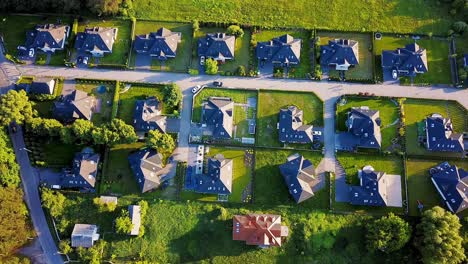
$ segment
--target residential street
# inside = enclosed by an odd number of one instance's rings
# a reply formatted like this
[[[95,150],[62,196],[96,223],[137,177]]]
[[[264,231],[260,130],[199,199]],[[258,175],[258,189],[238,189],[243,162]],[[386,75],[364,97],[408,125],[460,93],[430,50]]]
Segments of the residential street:
[[[33,225],[44,253],[44,257],[47,261],[46,264],[53,264],[64,263],[62,258],[59,253],[56,245],[51,235],[41,204],[38,188],[39,181],[37,173],[30,163],[27,151],[25,150],[25,146],[22,129],[18,128],[16,133],[10,133],[17,161],[20,166],[20,171],[26,203],[29,209],[29,213],[32,219]]]

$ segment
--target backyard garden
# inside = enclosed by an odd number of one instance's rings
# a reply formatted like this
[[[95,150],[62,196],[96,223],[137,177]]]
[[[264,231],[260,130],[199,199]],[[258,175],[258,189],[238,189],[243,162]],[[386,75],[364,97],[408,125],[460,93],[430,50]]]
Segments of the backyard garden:
[[[93,113],[91,121],[96,125],[100,125],[105,123],[111,121],[112,115],[112,107],[114,95],[116,89],[115,85],[116,85],[115,81],[82,80],[78,79],[77,78],[75,88],[78,90],[84,91],[90,95],[95,96],[98,101],[97,104],[97,111]]]

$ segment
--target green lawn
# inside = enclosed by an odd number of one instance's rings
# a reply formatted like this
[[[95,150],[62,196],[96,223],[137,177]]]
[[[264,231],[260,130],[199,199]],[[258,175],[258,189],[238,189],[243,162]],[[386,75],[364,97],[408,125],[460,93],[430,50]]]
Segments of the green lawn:
[[[205,154],[209,157],[213,157],[217,154],[222,154],[227,159],[233,159],[233,167],[232,192],[229,198],[229,202],[239,203],[242,202],[242,194],[245,189],[251,181],[252,175],[252,167],[246,166],[245,159],[245,149],[233,148],[210,147],[210,150],[208,154]],[[215,201],[217,200],[217,195],[209,195],[197,193],[190,191],[183,191],[181,194],[181,200]]]
[[[290,150],[271,150],[263,149],[256,151],[256,160],[254,184],[254,204],[271,205],[277,205],[281,204],[300,207],[298,208],[316,208],[327,209],[329,204],[329,185],[327,184],[325,188],[319,191],[311,198],[297,205],[289,193],[288,189],[280,172],[279,166],[287,161],[287,157],[295,153],[299,153],[311,161],[316,168],[323,157],[321,153],[317,152]]]
[[[418,200],[424,205],[424,209],[429,209],[434,206],[438,205],[442,207],[446,208],[442,198],[437,191],[431,180],[429,169],[443,162],[443,160],[428,160],[408,159],[407,164],[408,190],[409,214],[413,216],[419,216],[418,204]],[[452,165],[456,165],[460,168],[468,169],[468,161],[448,161]]]
[[[329,40],[340,39],[350,39],[358,41],[359,55],[359,65],[346,71],[345,78],[354,79],[373,79],[373,74],[372,53],[370,50],[372,47],[372,34],[354,33],[345,33],[317,32],[317,36],[320,36],[320,45],[328,45]],[[330,76],[338,77],[337,71],[330,69]]]
[[[286,31],[274,30],[261,30],[255,33],[255,38],[257,42],[269,41],[274,38],[279,37],[283,35],[288,34],[294,37],[302,40],[300,60],[300,64],[296,67],[292,67],[289,73],[290,77],[297,78],[306,78],[311,71],[310,53],[310,39],[311,35],[309,31],[305,30],[290,30]]]
[[[165,63],[165,71],[179,71],[186,72],[188,67],[190,66],[190,59],[192,55],[192,24],[176,23],[160,22],[148,21],[144,21],[138,20],[135,27],[135,35],[148,34],[151,32],[156,32],[159,28],[164,27],[174,32],[182,32],[182,39],[177,48],[177,53],[176,58],[167,60]],[[160,63],[156,60],[153,60],[156,66]],[[132,56],[136,55],[135,51]]]
[[[196,20],[210,22],[218,22],[225,23],[229,21],[234,21],[240,24],[258,25],[269,28],[276,27],[294,27],[332,29],[343,31],[374,31],[408,33],[432,32],[436,35],[440,34],[445,35],[453,22],[462,19],[460,14],[453,16],[449,15],[450,5],[442,2],[433,0],[427,1],[420,0],[408,1],[378,1],[356,0],[351,5],[346,1],[337,1],[319,0],[315,1],[295,0],[285,1],[267,0],[262,1],[248,0],[235,0],[215,1],[203,0],[199,1],[185,0],[154,1],[148,0],[139,0],[132,3],[137,17],[157,20],[172,21],[191,21]]]
[[[234,74],[239,66],[243,65],[248,70],[250,52],[249,51],[251,36],[251,30],[244,28],[244,34],[242,38],[236,38],[234,56],[234,60],[228,60],[223,64],[219,65],[219,73],[227,73]],[[222,33],[227,31],[223,28],[204,28],[199,29],[195,34],[193,41],[192,50],[192,68],[198,69],[199,65],[198,53],[197,52],[198,43],[198,39],[206,36],[207,33],[215,33],[219,32]]]
[[[418,140],[418,132],[417,123],[425,120],[427,116],[433,113],[438,113],[446,117],[450,114],[455,132],[461,132],[466,131],[468,126],[466,118],[467,114],[466,110],[461,107],[458,103],[450,101],[413,99],[407,99],[404,106],[406,117],[405,123],[406,125],[406,150],[409,155],[419,155],[442,156],[460,156],[460,154],[446,152],[442,153],[426,151],[425,147],[419,145]]]
[[[393,102],[389,99],[381,98],[371,98],[373,99],[355,97],[349,96],[351,97],[346,97],[347,101],[346,105],[337,104],[337,109],[336,122],[337,130],[342,131],[348,131],[345,124],[347,117],[347,113],[354,107],[368,106],[372,110],[379,110],[380,112],[381,123],[382,145],[382,150],[386,149],[392,145],[391,140],[397,137],[397,124],[390,126],[391,124],[399,118],[398,110],[398,106]]]
[[[448,56],[448,41],[437,39],[428,39],[424,38],[417,41],[419,47],[427,49],[428,71],[427,73],[417,75],[414,80],[414,84],[450,84],[451,82],[450,66]],[[378,56],[382,54],[382,50],[394,50],[399,47],[402,48],[407,44],[413,43],[415,41],[410,38],[398,38],[391,35],[387,35],[383,34],[382,40],[375,40],[374,54]],[[408,83],[408,78],[403,78],[401,83]],[[376,62],[376,67],[381,67],[381,61]]]
[[[290,105],[295,105],[304,111],[304,123],[316,126],[323,126],[323,102],[314,93],[298,92],[265,90],[261,90],[259,93],[258,114],[257,123],[257,144],[261,146],[273,146],[277,147],[282,146],[278,139],[278,132],[276,128],[278,121],[279,110]]]
[[[93,84],[77,82],[75,86],[77,90],[81,90],[86,92],[90,95],[94,96],[101,101],[101,107],[100,112],[93,113],[92,117],[92,121],[95,125],[99,125],[110,121],[112,112],[112,105],[115,89],[115,82],[109,83],[110,82],[102,83],[93,83]],[[106,86],[106,92],[102,93],[98,93],[97,90],[101,86]]]
[[[111,54],[105,54],[103,58],[99,58],[99,64],[117,64],[121,65],[126,64],[129,55],[131,43],[131,20],[120,20],[117,19],[113,20],[87,20],[78,24],[78,32],[84,32],[85,27],[92,27],[96,26],[103,27],[114,27],[118,28],[117,37],[116,41],[114,42]]]

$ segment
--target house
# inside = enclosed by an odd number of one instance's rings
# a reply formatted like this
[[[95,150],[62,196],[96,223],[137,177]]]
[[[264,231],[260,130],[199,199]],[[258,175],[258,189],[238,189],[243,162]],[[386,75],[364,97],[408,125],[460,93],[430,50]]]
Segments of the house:
[[[395,50],[383,50],[381,58],[382,68],[398,72],[396,76],[394,76],[395,80],[398,76],[415,76],[419,73],[424,73],[428,71],[427,57],[426,53],[426,49],[420,48],[418,44],[414,43],[405,46],[405,48],[398,48]]]
[[[279,132],[279,141],[283,143],[298,143],[305,144],[313,142],[313,137],[312,132],[313,126],[303,124],[303,111],[295,106],[289,106],[286,108],[280,109],[278,126]]]
[[[433,114],[427,117],[425,121],[426,143],[426,148],[431,151],[463,152],[464,148],[463,134],[455,133],[453,131],[453,127],[452,123],[450,119],[443,118],[443,116],[439,114]]]
[[[206,170],[204,174],[198,174],[193,175],[195,182],[194,186],[193,191],[200,193],[229,195],[232,191],[233,165],[233,161],[230,159],[225,159],[222,154],[218,154],[212,158],[208,158],[207,163]]]
[[[211,58],[219,62],[225,62],[225,60],[230,60],[234,59],[235,45],[235,40],[236,42],[235,36],[224,34],[226,33],[208,33],[205,37],[199,38],[198,43],[198,56],[200,57]]]
[[[133,153],[128,156],[128,160],[130,164],[130,167],[136,179],[142,193],[150,191],[159,187],[162,182],[164,181],[163,176],[163,167],[164,169],[163,159],[162,155],[155,150],[151,149],[144,149]]]
[[[270,62],[274,64],[278,64],[283,66],[298,65],[300,62],[301,45],[302,39],[294,39],[291,35],[287,34],[282,36],[281,36],[265,42],[257,42],[256,53],[258,61],[265,62]]]
[[[315,179],[315,169],[312,163],[301,155],[296,153],[292,155],[287,158],[287,162],[279,166],[280,171],[283,177],[291,195],[297,203],[302,202],[314,196],[311,186],[312,183]]]
[[[95,241],[99,240],[98,228],[96,225],[84,224],[75,224],[72,232],[71,239],[71,246],[75,248],[79,247],[88,248],[92,247],[93,246]]]
[[[140,228],[141,224],[141,210],[140,206],[136,205],[130,205],[128,206],[129,216],[130,217],[132,224],[132,228],[129,234],[132,235],[139,235]]]
[[[134,49],[137,54],[149,55],[160,60],[166,60],[169,58],[175,58],[177,50],[178,45],[181,41],[182,32],[173,32],[170,30],[163,27],[158,30],[159,31],[148,33],[150,34],[136,35],[134,43]]]
[[[97,174],[100,155],[96,153],[90,148],[85,148],[82,152],[76,153],[73,162],[72,169],[65,169],[62,175],[61,183],[61,187],[66,188],[77,188],[81,189],[86,190],[94,189]]]
[[[118,29],[109,27],[93,27],[89,28],[85,28],[84,32],[79,32],[76,37],[75,44],[75,48],[80,52],[87,52],[91,53],[95,57],[102,57],[108,53],[112,53],[113,45],[117,37]]]
[[[375,171],[373,167],[369,165],[363,167],[363,169],[358,171],[358,175],[360,182],[360,186],[351,186],[350,202],[352,205],[375,206],[385,206],[402,207],[401,180],[400,175],[389,175],[384,172]]]
[[[212,137],[217,138],[224,139],[232,137],[233,129],[233,124],[234,102],[231,98],[219,97],[210,97],[208,101],[204,104],[203,109],[203,124],[212,129]]]
[[[364,148],[369,148],[380,149],[381,145],[381,133],[380,128],[381,122],[378,110],[371,110],[367,107],[353,107],[348,114],[346,125],[350,134],[353,135],[355,147]]]
[[[247,245],[256,245],[262,248],[275,247],[280,247],[282,244],[282,239],[288,236],[289,232],[289,228],[281,223],[281,216],[269,214],[248,214],[246,215],[235,215],[233,218],[233,240],[240,241],[245,241]]]
[[[354,40],[346,39],[337,39],[333,40],[329,40],[328,45],[324,45],[320,46],[320,66],[335,66],[335,70],[347,70],[351,67],[359,64],[359,55],[358,42]]]
[[[151,97],[145,100],[137,100],[135,106],[134,114],[133,119],[133,126],[137,133],[147,133],[148,131],[157,129],[162,133],[166,133],[166,127],[167,123],[166,116],[161,116],[161,105],[159,101],[155,97]]]
[[[82,119],[91,120],[94,109],[96,102],[96,98],[87,94],[86,92],[79,90],[75,90],[67,95],[60,98],[58,101],[54,102],[53,110],[54,118],[63,122],[72,122],[77,119]]]
[[[45,24],[43,25],[36,25],[35,29],[27,32],[26,35],[26,40],[25,47],[30,50],[31,48],[41,50],[44,52],[51,52],[53,53],[57,50],[63,50],[65,45],[66,40],[69,35],[70,27],[66,25]]]
[[[54,94],[55,82],[56,81],[52,78],[42,77],[36,77],[31,84],[28,92],[34,94],[47,94],[51,95]]]
[[[431,179],[435,187],[451,212],[458,213],[464,210],[468,207],[468,172],[461,168],[459,168],[455,165],[451,165],[447,162],[443,162],[437,166],[430,169]]]

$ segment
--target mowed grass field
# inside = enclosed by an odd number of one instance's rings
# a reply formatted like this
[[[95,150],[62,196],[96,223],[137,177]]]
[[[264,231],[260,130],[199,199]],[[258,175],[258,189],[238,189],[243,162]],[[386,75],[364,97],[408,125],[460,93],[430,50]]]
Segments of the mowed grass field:
[[[278,137],[278,132],[276,128],[278,121],[278,117],[280,109],[292,105],[294,105],[304,111],[304,124],[311,124],[315,126],[323,126],[323,104],[322,100],[312,93],[284,91],[264,90],[260,90],[259,95],[257,125],[257,144],[260,146],[269,146],[278,147],[282,145],[279,141]]]
[[[445,160],[428,160],[408,159],[407,162],[408,194],[409,210],[409,214],[413,216],[419,216],[418,201],[420,201],[424,206],[424,210],[430,209],[432,207],[437,205],[446,208],[442,198],[435,187],[431,180],[431,177],[429,172],[430,168],[435,167]],[[468,161],[449,161],[450,165],[455,165],[468,171]]]
[[[354,40],[358,42],[359,57],[358,55],[359,64],[354,67],[349,69],[345,74],[345,78],[354,79],[373,79],[373,74],[372,53],[370,50],[372,47],[372,34],[356,33],[344,33],[324,32],[318,31],[316,35],[320,37],[320,45],[328,45],[329,40],[340,39],[349,39]],[[330,76],[339,77],[338,72],[330,67]]]
[[[425,120],[427,116],[434,113],[438,113],[447,118],[450,114],[455,132],[462,132],[467,130],[468,123],[467,116],[467,111],[457,103],[452,101],[433,100],[411,99],[407,99],[404,104],[406,131],[406,148],[407,154],[412,155],[446,156],[454,156],[459,157],[460,153],[438,152],[431,152],[426,150],[424,146],[420,146],[418,142],[418,128],[417,123]]]
[[[105,54],[103,58],[99,58],[99,64],[116,64],[121,65],[126,64],[129,55],[131,43],[131,32],[132,26],[130,20],[120,20],[117,19],[113,20],[86,20],[78,24],[78,32],[84,32],[85,27],[93,27],[97,26],[102,27],[114,27],[118,28],[117,38],[113,45],[112,52],[111,54]]]
[[[248,24],[269,27],[294,27],[332,29],[343,31],[372,31],[410,33],[427,32],[445,35],[453,22],[461,19],[461,15],[449,16],[450,5],[434,0],[426,1],[422,0],[404,1],[393,0],[389,1],[375,1],[359,0],[353,1],[351,6],[348,1],[337,1],[319,0],[315,1],[299,0],[280,1],[272,0],[257,1],[253,0],[229,0],[221,1],[201,0],[197,1],[187,0],[172,0],[155,2],[150,0],[136,0],[132,3],[136,13],[136,17],[141,18],[169,21],[191,21],[195,20],[213,22],[220,22],[235,21],[241,24]]]
[[[262,29],[255,33],[255,38],[257,42],[263,42],[272,40],[274,38],[279,37],[283,35],[288,34],[294,37],[302,40],[301,49],[300,60],[300,64],[296,67],[292,67],[289,71],[290,77],[297,78],[306,78],[311,71],[310,53],[310,39],[311,35],[310,31],[304,30],[266,30]]]
[[[188,67],[190,66],[190,61],[192,49],[192,24],[178,23],[159,22],[138,20],[135,27],[135,35],[142,35],[157,31],[162,27],[166,28],[174,32],[181,32],[182,36],[181,42],[177,46],[176,58],[167,60],[164,65],[165,65],[164,70],[169,71],[181,71],[186,72]],[[159,61],[154,59],[152,63],[156,65],[151,69],[162,69]],[[133,51],[132,57],[133,62],[132,67],[134,64],[134,59],[137,54]]]
[[[398,110],[398,106],[393,102],[389,99],[381,98],[367,98],[351,97],[347,97],[347,102],[345,105],[337,104],[336,126],[339,131],[347,131],[345,123],[347,119],[347,115],[352,107],[357,107],[366,106],[373,110],[379,110],[380,114],[381,123],[382,147],[382,151],[392,145],[391,140],[397,137],[397,124],[391,125],[394,121],[397,121],[399,117]]]
[[[414,79],[415,84],[421,83],[423,84],[427,83],[432,84],[450,84],[451,82],[450,66],[448,56],[449,49],[448,42],[449,41],[437,39],[428,39],[424,38],[416,41],[421,48],[425,48],[427,53],[428,67],[428,72],[422,74],[418,74]],[[375,40],[375,44],[374,51],[375,55],[381,55],[383,50],[394,50],[397,48],[402,48],[407,44],[413,43],[415,41],[409,37],[399,38],[390,35],[383,34],[382,40]],[[407,83],[409,82],[408,78],[403,78],[401,83]],[[381,61],[376,61],[376,67],[381,67]]]

